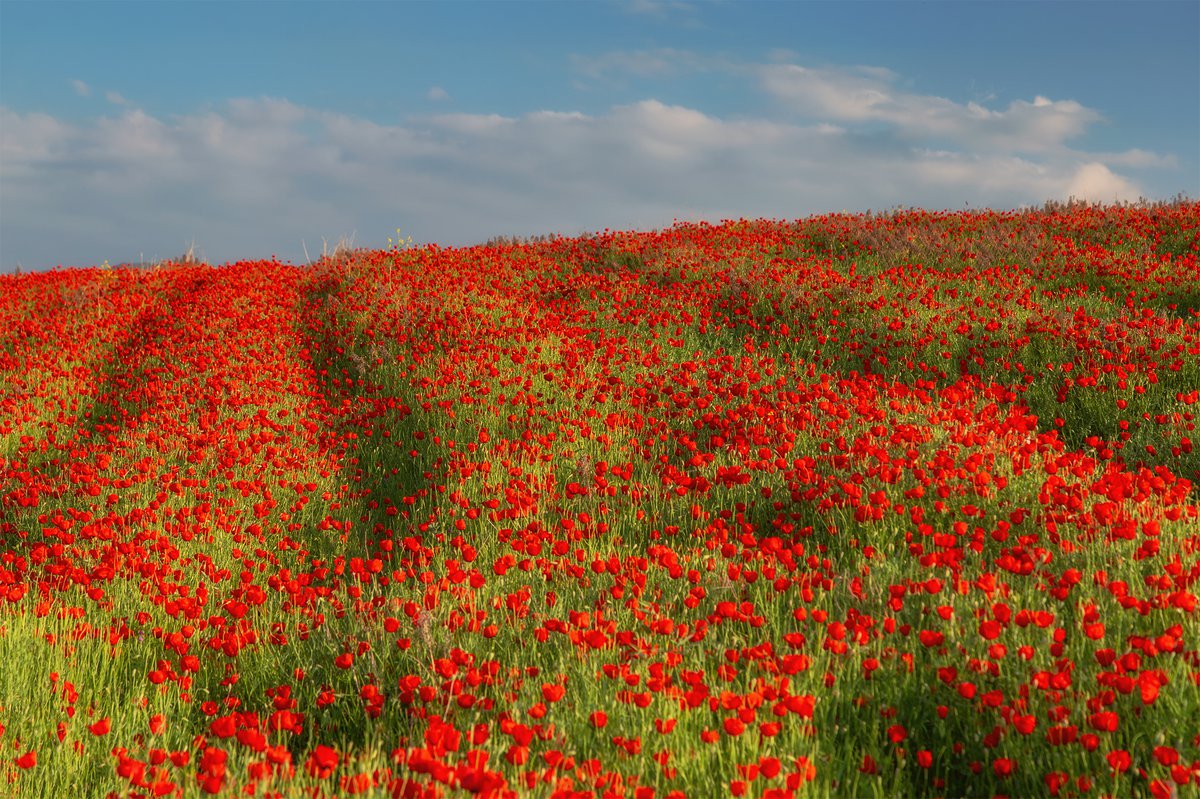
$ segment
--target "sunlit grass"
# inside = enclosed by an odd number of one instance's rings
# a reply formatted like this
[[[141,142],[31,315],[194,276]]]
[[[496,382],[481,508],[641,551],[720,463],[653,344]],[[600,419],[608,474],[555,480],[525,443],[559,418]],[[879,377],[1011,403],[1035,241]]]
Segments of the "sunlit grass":
[[[1200,776],[1200,672],[1197,668],[1195,448],[1200,322],[1187,308],[1195,289],[1194,204],[1162,210],[1045,209],[1042,213],[842,215],[790,223],[762,221],[450,250],[342,251],[306,269],[265,262],[153,272],[66,272],[17,285],[0,318],[42,325],[44,336],[6,339],[1,401],[14,410],[0,465],[0,663],[0,732],[2,778],[17,796],[109,795],[690,796],[1186,795]],[[74,296],[82,312],[63,316],[55,304]]]

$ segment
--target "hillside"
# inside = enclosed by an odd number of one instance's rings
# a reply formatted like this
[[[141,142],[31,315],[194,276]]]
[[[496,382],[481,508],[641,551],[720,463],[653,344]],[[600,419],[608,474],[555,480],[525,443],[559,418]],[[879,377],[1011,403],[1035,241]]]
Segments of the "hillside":
[[[681,225],[664,231],[342,253],[305,267],[267,261],[0,276],[0,662],[0,768],[17,795],[612,796],[1183,796],[1200,784],[1199,452],[1194,416],[1200,408],[1200,203],[1144,207],[1058,207],[1022,213],[898,213]]]

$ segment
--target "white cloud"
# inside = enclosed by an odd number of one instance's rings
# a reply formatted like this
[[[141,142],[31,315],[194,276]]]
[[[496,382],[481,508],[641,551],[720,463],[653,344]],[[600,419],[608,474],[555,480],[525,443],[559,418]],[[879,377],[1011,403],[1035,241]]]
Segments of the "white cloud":
[[[398,225],[420,240],[462,245],[504,234],[579,233],[585,230],[664,227],[676,218],[798,217],[831,209],[988,206],[1011,207],[1073,196],[1094,200],[1135,199],[1142,191],[1127,171],[1168,166],[1172,157],[1136,149],[1110,154],[1082,152],[1067,145],[1100,116],[1075,102],[1037,97],[998,109],[902,91],[899,76],[879,68],[813,69],[774,63],[752,73],[790,112],[735,119],[652,98],[595,114],[549,108],[516,115],[458,113],[427,116],[392,125],[309,107],[278,98],[244,98],[198,113],[166,118],[133,108],[78,123],[0,108],[0,240],[5,241],[0,266],[113,261],[151,254],[173,256],[192,238],[215,260],[270,256],[302,260],[301,241],[335,240],[355,229],[363,246],[381,246]]]
[[[1091,162],[1081,165],[1073,176],[1067,188],[1068,196],[1077,199],[1104,203],[1136,200],[1140,194],[1137,188],[1127,180],[1111,172],[1103,163]]]
[[[427,98],[433,101],[437,102],[449,100],[450,96],[444,88],[440,86],[432,86],[427,93]]]
[[[32,174],[42,163],[50,161],[64,151],[66,143],[75,135],[75,129],[45,113],[21,114],[0,106],[0,178],[14,178],[22,174]]]
[[[463,113],[457,114],[438,115],[430,119],[433,124],[447,131],[465,133],[483,133],[494,132],[511,127],[515,120],[511,118],[496,114],[483,115]]]
[[[1173,154],[1161,154],[1137,148],[1133,148],[1124,152],[1095,154],[1096,159],[1110,166],[1117,166],[1133,168],[1157,168],[1172,169],[1178,166],[1178,158]]]
[[[110,90],[105,93],[105,97],[108,102],[114,105],[129,107],[134,104],[118,92]]]
[[[71,84],[73,89],[78,96],[87,97],[91,95],[91,87],[85,82],[78,79],[72,79]]]
[[[962,104],[941,97],[904,92],[897,87],[899,77],[887,69],[868,67],[840,68],[808,68],[792,64],[771,64],[760,68],[760,82],[766,91],[803,116],[845,122],[878,122],[892,125],[899,136],[920,140],[933,138],[979,149],[1013,152],[1039,152],[1063,147],[1068,140],[1080,135],[1092,124],[1102,119],[1099,113],[1071,100],[1054,101],[1038,95],[1031,101],[1015,100],[1004,110],[994,110],[974,102]]]
[[[768,92],[815,116],[846,121],[864,121],[883,113],[889,98],[884,89],[893,77],[890,73],[882,73],[862,67],[852,70],[826,70],[804,67],[792,64],[777,64],[762,67],[762,82]]]

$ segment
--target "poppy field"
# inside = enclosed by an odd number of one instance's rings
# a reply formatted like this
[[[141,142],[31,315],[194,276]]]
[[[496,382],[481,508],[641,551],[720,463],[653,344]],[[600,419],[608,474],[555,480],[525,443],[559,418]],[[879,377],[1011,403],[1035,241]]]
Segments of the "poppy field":
[[[796,221],[749,220],[450,249],[433,245],[340,253],[305,267],[270,261],[132,269],[74,269],[0,278],[0,792],[21,797],[687,797],[926,796],[1179,797],[1200,795],[1200,261],[1200,203],[1133,207],[1055,206],[1036,211],[831,215]]]

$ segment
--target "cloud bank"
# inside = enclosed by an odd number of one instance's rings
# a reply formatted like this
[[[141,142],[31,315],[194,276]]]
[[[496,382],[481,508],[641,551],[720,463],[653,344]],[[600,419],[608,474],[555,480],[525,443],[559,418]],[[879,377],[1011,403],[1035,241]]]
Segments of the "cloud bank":
[[[1071,147],[1102,116],[1072,100],[1036,97],[993,108],[904,91],[898,76],[878,67],[814,68],[791,63],[739,67],[737,73],[770,100],[777,113],[750,118],[724,117],[650,98],[590,115],[562,110],[539,110],[515,116],[470,113],[440,114],[388,125],[273,98],[243,98],[191,114],[164,118],[130,106],[81,124],[0,107],[0,266],[34,268],[178,255],[193,238],[211,262],[275,255],[294,262],[321,248],[319,242],[355,233],[358,244],[378,246],[399,227],[417,240],[466,245],[500,235],[669,226],[675,218],[795,217],[830,210],[895,207],[1011,207],[1071,196],[1098,201],[1135,200],[1143,190],[1130,171],[1170,168],[1173,156],[1136,149],[1121,153],[1091,153]],[[696,56],[657,50],[626,62],[633,73],[696,68]],[[611,70],[618,59],[601,57],[584,65],[597,74]]]

